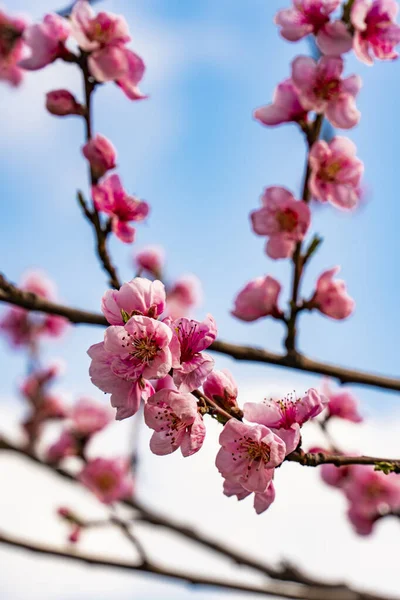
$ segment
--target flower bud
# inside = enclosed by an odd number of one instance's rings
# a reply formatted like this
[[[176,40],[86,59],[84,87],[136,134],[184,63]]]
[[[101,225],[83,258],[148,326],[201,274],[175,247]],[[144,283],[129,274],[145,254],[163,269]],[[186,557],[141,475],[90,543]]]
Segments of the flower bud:
[[[46,98],[46,109],[52,114],[56,116],[83,115],[84,113],[84,107],[78,103],[74,96],[67,90],[62,89],[60,90],[55,90],[47,93]]]
[[[89,162],[93,172],[97,178],[101,178],[106,172],[115,168],[116,166],[116,150],[110,141],[105,137],[99,134],[98,134],[82,147],[83,154]]]

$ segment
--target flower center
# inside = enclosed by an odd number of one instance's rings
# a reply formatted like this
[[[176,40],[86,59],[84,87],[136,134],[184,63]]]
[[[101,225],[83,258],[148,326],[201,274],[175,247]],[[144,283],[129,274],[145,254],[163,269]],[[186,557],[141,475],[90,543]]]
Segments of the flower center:
[[[102,473],[98,475],[96,479],[96,483],[98,487],[102,492],[106,493],[111,491],[115,485],[115,478],[113,474],[111,473]]]
[[[255,441],[251,438],[245,436],[241,440],[240,446],[247,454],[251,462],[257,461],[267,464],[270,459],[270,446],[262,442]]]
[[[276,219],[280,227],[281,231],[291,232],[297,227],[298,223],[298,216],[296,212],[290,208],[286,208],[286,209],[282,211],[278,211],[276,214]]]
[[[11,26],[7,24],[0,24],[0,53],[3,58],[7,57],[12,51],[17,41],[21,36],[21,34],[18,30]]]
[[[131,349],[130,354],[139,361],[143,363],[148,363],[152,361],[155,357],[159,351],[159,347],[156,341],[152,338],[144,337],[146,338],[134,338],[131,342],[133,349]]]
[[[184,322],[180,321],[176,329],[181,349],[181,363],[191,360],[196,353],[196,349],[197,345],[201,338],[201,334],[198,330],[198,324],[194,321],[190,321],[190,325],[189,328],[186,328]]]
[[[313,90],[316,96],[324,100],[330,100],[337,96],[340,91],[340,80],[335,79],[328,81],[324,80],[317,82]]]
[[[340,171],[342,167],[341,163],[337,161],[330,164],[329,164],[324,167],[321,174],[322,178],[328,181],[333,181],[335,180],[337,175]]]

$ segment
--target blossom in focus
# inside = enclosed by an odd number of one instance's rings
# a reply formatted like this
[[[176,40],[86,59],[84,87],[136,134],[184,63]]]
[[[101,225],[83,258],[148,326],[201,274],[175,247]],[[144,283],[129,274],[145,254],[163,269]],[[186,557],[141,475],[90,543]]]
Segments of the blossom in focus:
[[[145,219],[149,213],[149,205],[145,202],[139,200],[135,197],[128,195],[124,189],[120,180],[119,176],[114,174],[107,178],[100,184],[93,186],[92,191],[93,198],[96,209],[110,216],[111,220],[112,230],[117,237],[125,243],[130,243],[134,241],[135,229],[128,223],[133,222],[139,222]]]
[[[309,162],[311,169],[311,175],[309,181],[309,188],[313,197],[323,202],[329,201],[338,208],[346,210],[354,208],[358,203],[360,196],[360,183],[364,168],[362,161],[356,157],[356,145],[347,138],[336,136],[329,142],[321,140],[314,143],[309,154]]]
[[[272,479],[267,486],[266,491],[259,493],[254,493],[254,508],[257,514],[260,514],[269,508],[275,499],[275,489]],[[251,492],[242,487],[239,483],[229,480],[224,480],[223,492],[227,497],[236,496],[239,501],[249,496]]]
[[[299,56],[292,62],[292,81],[298,93],[301,104],[308,110],[312,110],[320,114],[324,114],[333,126],[338,128],[347,129],[354,127],[360,119],[360,113],[356,107],[355,99],[361,87],[361,80],[359,76],[355,75],[343,79],[342,74],[344,63],[342,58],[336,57],[324,56],[317,62],[313,58],[305,56]]]
[[[298,399],[296,396],[289,395],[281,400],[270,399],[260,403],[246,402],[243,409],[245,419],[251,422],[263,425],[269,428],[285,442],[287,454],[293,452],[299,444],[300,438],[300,428],[305,422],[321,413],[324,409],[328,401],[326,397],[318,393],[316,389],[310,388],[303,398]]]
[[[102,311],[108,322],[112,325],[123,325],[130,317],[139,315],[151,317],[156,319],[165,311],[166,294],[163,282],[157,280],[153,281],[140,277],[136,277],[128,283],[124,283],[119,290],[107,290],[103,296],[101,305]]]
[[[311,216],[309,207],[305,202],[296,200],[290,192],[285,188],[277,186],[273,186],[266,189],[261,197],[262,207],[250,214],[253,230],[256,234],[269,237],[266,249],[267,255],[274,259],[285,258],[292,256],[297,242],[302,241],[309,227]]]
[[[223,477],[230,481],[238,483],[247,491],[259,493],[265,492],[266,488],[272,480],[274,472],[274,468],[282,463],[286,454],[286,447],[282,439],[275,434],[268,428],[263,425],[248,425],[232,417],[225,425],[219,437],[221,447],[216,458],[216,466]]]
[[[167,301],[166,314],[173,319],[175,319],[188,316],[196,306],[200,304],[202,295],[200,279],[193,275],[187,275],[179,278],[167,291]]]
[[[231,314],[241,320],[249,322],[269,315],[277,317],[282,314],[277,304],[279,295],[281,290],[281,285],[273,278],[269,276],[259,277],[251,281],[240,291],[235,300],[234,308]]]
[[[24,49],[23,35],[26,25],[22,19],[10,17],[0,9],[0,81],[3,80],[14,86],[18,86],[22,82],[23,73],[22,69],[17,65],[22,58]]]
[[[352,37],[344,22],[338,20],[331,22],[330,16],[339,6],[342,0],[293,0],[293,7],[287,9],[279,10],[275,18],[275,23],[281,28],[280,33],[286,40],[294,42],[299,40],[311,34],[315,34],[317,43],[323,53],[338,56],[348,51],[352,48]]]
[[[111,326],[106,330],[104,342],[90,347],[88,353],[92,360],[89,372],[93,384],[106,393],[111,393],[111,405],[117,409],[116,419],[120,420],[131,416],[137,412],[142,398],[147,399],[154,391],[152,385],[146,380],[163,378],[168,374],[171,368],[179,365],[179,352],[170,327],[166,324],[144,316],[132,316],[124,326]]]
[[[212,371],[204,382],[203,384],[203,388],[205,395],[221,404],[223,407],[235,407],[237,404],[238,389],[237,384],[229,370],[224,369],[220,371]]]
[[[86,486],[91,492],[93,492],[100,501],[106,504],[110,504],[116,501],[126,499],[132,495],[133,491],[133,481],[132,476],[129,471],[129,466],[126,460],[122,459],[108,459],[99,458],[88,461],[78,477],[82,484]]]
[[[332,390],[327,381],[325,381],[322,387],[323,394],[328,398],[328,404],[327,408],[330,417],[336,417],[350,421],[355,423],[359,423],[363,421],[363,419],[359,412],[357,400],[350,392],[339,389],[335,391]]]
[[[15,347],[34,344],[41,336],[58,337],[63,333],[68,325],[67,320],[56,315],[41,313],[31,312],[16,306],[14,306],[6,310],[0,321],[0,329],[6,336],[9,340],[11,345]],[[55,286],[46,276],[39,272],[30,271],[23,279],[18,288],[25,292],[29,292],[46,299],[53,301],[57,300]]]
[[[39,24],[34,24],[27,27],[24,32],[24,41],[30,52],[30,56],[20,61],[19,66],[27,70],[38,70],[50,64],[59,58],[70,56],[70,52],[66,49],[65,44],[70,34],[70,26],[68,20],[55,14],[47,14],[44,18],[43,22]]]
[[[349,317],[353,311],[355,306],[355,302],[347,293],[345,282],[342,280],[335,280],[334,276],[340,271],[340,267],[337,266],[322,273],[317,282],[316,290],[309,304],[311,308],[315,308],[327,316],[334,319],[340,320]]]
[[[267,126],[273,126],[288,122],[292,122],[305,123],[307,120],[308,110],[305,109],[300,102],[298,93],[291,79],[287,79],[278,85],[274,92],[273,101],[271,104],[258,108],[254,112],[254,118]]]
[[[68,90],[62,89],[50,91],[46,95],[46,109],[52,114],[56,116],[83,115],[84,113],[84,108]]]
[[[72,33],[81,49],[89,53],[88,64],[91,75],[99,82],[114,81],[124,92],[129,99],[136,100],[146,97],[140,92],[138,86],[144,74],[145,68],[143,60],[136,54],[126,47],[126,43],[130,41],[128,26],[124,18],[111,13],[103,12],[96,14],[86,0],[78,0],[71,13],[71,25]]]
[[[191,394],[182,393],[169,389],[162,389],[149,398],[144,407],[144,418],[146,423],[154,432],[150,441],[150,448],[156,455],[164,455],[169,454],[180,448],[183,456],[187,457],[197,452],[202,446],[206,431],[202,418],[198,411],[195,397]]]
[[[208,314],[205,320],[201,322],[185,318],[181,318],[171,322],[169,318],[167,320],[170,324],[172,330],[175,334],[179,349],[179,361],[180,365],[174,368],[173,378],[174,382],[179,390],[184,393],[191,392],[202,384],[212,370],[215,362],[211,356],[202,351],[206,349],[211,345],[216,338],[217,332],[216,324],[212,316]]]
[[[93,174],[96,179],[99,179],[104,176],[106,172],[115,168],[116,166],[116,151],[112,143],[105,137],[99,134],[97,134],[84,145],[82,149],[82,153],[89,162]]]
[[[165,255],[162,248],[155,246],[149,246],[136,253],[134,257],[134,264],[139,273],[145,271],[152,275],[156,279],[161,278],[165,260]]]
[[[355,31],[354,36],[354,50],[357,57],[363,62],[372,66],[374,58],[385,60],[392,60],[398,57],[398,53],[394,50],[400,41],[400,27],[395,21],[399,8],[398,3],[394,0],[355,0],[352,6],[350,19]]]

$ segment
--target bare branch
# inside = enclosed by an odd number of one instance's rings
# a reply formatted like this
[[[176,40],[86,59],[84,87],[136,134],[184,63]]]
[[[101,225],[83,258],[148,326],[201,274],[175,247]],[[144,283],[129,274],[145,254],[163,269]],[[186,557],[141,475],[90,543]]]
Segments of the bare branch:
[[[316,467],[325,464],[331,464],[337,467],[352,465],[369,465],[374,466],[379,470],[396,473],[400,473],[400,460],[398,459],[383,458],[367,456],[345,456],[332,453],[333,454],[326,454],[322,452],[314,453],[306,453],[300,450],[288,455],[285,460],[291,462],[296,462],[304,466]]]
[[[400,379],[341,367],[334,365],[313,360],[299,353],[293,353],[286,355],[281,355],[256,347],[234,344],[218,340],[208,348],[212,351],[226,355],[241,361],[258,362],[317,374],[326,375],[337,379],[342,383],[351,383],[385,389],[400,392]],[[103,315],[86,311],[54,303],[28,292],[24,292],[6,280],[4,276],[0,275],[0,302],[4,302],[19,306],[28,310],[36,311],[59,315],[64,317],[74,324],[83,324],[107,326],[108,323]]]

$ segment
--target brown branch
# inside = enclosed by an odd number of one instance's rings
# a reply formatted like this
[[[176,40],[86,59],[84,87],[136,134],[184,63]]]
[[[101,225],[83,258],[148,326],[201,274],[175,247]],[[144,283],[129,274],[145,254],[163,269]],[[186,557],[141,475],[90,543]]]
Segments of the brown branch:
[[[288,455],[285,460],[291,462],[296,462],[304,466],[316,467],[325,464],[331,464],[337,467],[352,465],[371,465],[376,467],[380,470],[385,470],[388,472],[400,473],[400,459],[394,459],[382,458],[367,456],[346,456],[334,454],[326,454],[322,452],[314,453],[306,453],[301,450],[298,450]]]
[[[276,568],[249,556],[204,535],[185,525],[150,510],[134,498],[123,502],[127,506],[134,509],[138,513],[135,517],[135,521],[139,521],[167,529],[193,542],[219,554],[233,561],[237,564],[247,567],[276,580],[290,582],[316,588],[337,592],[335,599],[342,600],[348,596],[340,596],[339,592],[345,594],[352,593],[348,597],[357,600],[384,600],[380,597],[366,595],[353,590],[343,583],[337,583],[323,582],[303,574],[299,569],[285,562],[280,568]],[[55,466],[44,461],[27,449],[12,444],[0,437],[0,450],[10,451],[23,456],[38,465],[48,469],[66,479],[78,483],[74,476],[67,470]],[[332,596],[325,595],[320,600],[326,600]]]
[[[261,348],[234,344],[218,340],[210,346],[209,350],[226,355],[241,361],[258,362],[317,374],[326,375],[337,379],[342,383],[352,383],[385,389],[400,392],[400,379],[346,368],[313,360],[299,353],[287,355],[282,355],[270,352]],[[59,315],[64,317],[74,324],[83,324],[107,326],[108,323],[103,315],[58,304],[19,289],[14,285],[7,281],[4,276],[0,275],[0,302],[6,302],[29,310]]]
[[[152,563],[136,564],[125,561],[106,558],[98,555],[71,553],[43,544],[36,543],[23,539],[11,536],[0,532],[0,544],[38,554],[75,562],[82,562],[91,566],[97,566],[153,575],[168,579],[172,579],[192,585],[198,585],[235,591],[296,600],[389,600],[387,596],[384,597],[356,591],[351,589],[345,590],[328,590],[324,588],[307,587],[300,584],[284,582],[270,582],[259,585],[233,583],[226,579],[207,577],[192,573],[165,568]]]

